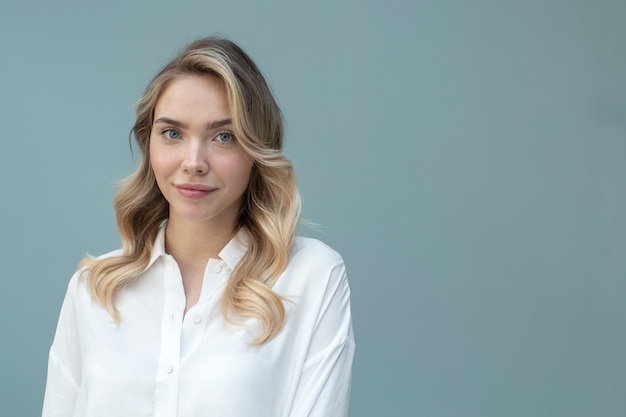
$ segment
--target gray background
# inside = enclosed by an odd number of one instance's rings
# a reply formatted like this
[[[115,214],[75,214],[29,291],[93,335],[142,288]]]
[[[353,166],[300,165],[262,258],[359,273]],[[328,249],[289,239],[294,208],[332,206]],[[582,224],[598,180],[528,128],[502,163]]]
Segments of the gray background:
[[[67,281],[84,253],[98,254],[119,247],[111,202],[117,182],[133,169],[126,138],[133,122],[133,102],[159,67],[184,43],[204,34],[221,33],[238,42],[256,59],[272,86],[288,120],[287,152],[297,166],[307,218],[322,225],[310,232],[343,253],[350,272],[357,343],[351,416],[533,416],[626,416],[626,78],[626,4],[623,0],[551,1],[264,1],[183,2],[146,0],[127,2],[0,1],[0,177],[2,181],[0,302],[0,415],[35,416],[40,412],[48,350]]]

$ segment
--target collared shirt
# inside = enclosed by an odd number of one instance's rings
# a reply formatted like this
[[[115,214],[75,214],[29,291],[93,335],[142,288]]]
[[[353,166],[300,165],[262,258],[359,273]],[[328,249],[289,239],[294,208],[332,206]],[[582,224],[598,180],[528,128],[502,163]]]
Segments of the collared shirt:
[[[70,281],[49,356],[48,374],[43,410],[43,417],[189,417],[262,417],[347,416],[354,343],[352,330],[348,284],[342,259],[335,251],[315,239],[297,238],[287,267],[273,287],[275,292],[285,297],[286,318],[283,328],[272,340],[260,346],[249,346],[249,341],[257,335],[260,327],[256,319],[247,319],[241,327],[227,323],[220,312],[221,297],[230,274],[245,252],[246,246],[241,232],[227,244],[216,259],[210,259],[206,267],[199,301],[184,314],[186,302],[180,271],[174,259],[164,251],[164,226],[155,241],[149,266],[128,286],[122,289],[114,301],[122,317],[117,324],[102,306],[92,300],[84,283],[76,273]]]

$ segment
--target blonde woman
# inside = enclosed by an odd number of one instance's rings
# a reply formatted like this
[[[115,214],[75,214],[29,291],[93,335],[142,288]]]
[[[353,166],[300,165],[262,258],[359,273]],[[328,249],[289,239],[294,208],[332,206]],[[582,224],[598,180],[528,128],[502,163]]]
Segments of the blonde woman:
[[[189,45],[157,74],[138,102],[136,123],[132,129],[142,155],[138,169],[124,182],[114,202],[123,249],[95,258],[84,258],[69,285],[50,352],[43,417],[73,416],[78,417],[193,416],[246,417],[347,416],[354,346],[348,288],[343,261],[337,253],[317,240],[293,236],[299,219],[300,201],[292,165],[282,152],[282,115],[262,75],[251,59],[233,42],[217,38],[204,38]]]

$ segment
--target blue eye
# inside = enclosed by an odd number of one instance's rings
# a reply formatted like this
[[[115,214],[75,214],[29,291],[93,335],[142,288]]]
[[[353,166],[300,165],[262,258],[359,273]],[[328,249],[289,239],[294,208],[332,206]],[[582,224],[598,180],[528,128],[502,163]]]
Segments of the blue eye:
[[[228,132],[221,132],[216,136],[216,140],[221,143],[229,143],[233,141],[235,139],[233,134]]]
[[[171,140],[175,140],[179,139],[181,135],[179,134],[181,133],[176,130],[172,129],[167,129],[162,132],[162,133],[166,138]]]

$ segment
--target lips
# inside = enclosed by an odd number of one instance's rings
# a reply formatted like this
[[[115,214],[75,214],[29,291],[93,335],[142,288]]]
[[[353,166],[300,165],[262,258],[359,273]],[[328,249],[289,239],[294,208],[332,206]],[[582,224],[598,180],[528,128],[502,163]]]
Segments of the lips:
[[[201,198],[207,195],[216,190],[216,188],[208,186],[201,184],[197,184],[186,183],[182,184],[173,184],[181,196],[188,198]]]

